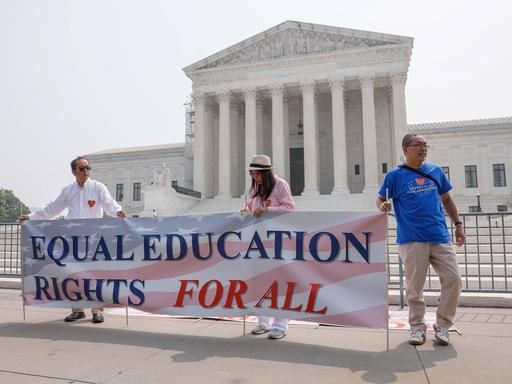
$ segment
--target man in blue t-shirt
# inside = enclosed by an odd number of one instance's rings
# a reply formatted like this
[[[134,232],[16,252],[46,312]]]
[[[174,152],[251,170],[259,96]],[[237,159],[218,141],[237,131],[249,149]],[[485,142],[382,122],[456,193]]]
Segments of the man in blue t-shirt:
[[[457,246],[461,246],[466,239],[456,206],[449,193],[452,186],[439,166],[425,161],[428,148],[427,143],[423,137],[414,133],[409,133],[402,139],[402,148],[407,162],[387,174],[377,196],[377,207],[383,212],[390,212],[392,203],[388,199],[392,198],[397,222],[397,240],[400,255],[404,263],[406,275],[406,293],[409,309],[409,321],[411,328],[409,343],[413,345],[420,345],[425,342],[427,326],[424,321],[425,305],[423,290],[430,263],[438,275],[441,283],[441,294],[438,308],[436,313],[435,336],[440,345],[449,345],[448,330],[453,323],[461,287],[461,281],[455,251],[447,227],[442,207],[443,207],[455,226],[455,237]]]

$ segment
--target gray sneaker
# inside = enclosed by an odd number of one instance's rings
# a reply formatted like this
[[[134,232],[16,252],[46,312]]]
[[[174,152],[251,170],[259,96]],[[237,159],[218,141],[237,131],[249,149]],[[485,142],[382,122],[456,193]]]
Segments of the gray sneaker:
[[[421,345],[425,343],[426,337],[426,333],[424,330],[418,329],[414,331],[410,334],[409,340],[409,344],[414,345]]]
[[[286,334],[285,332],[279,329],[272,329],[269,335],[269,338],[272,339],[279,339],[283,338]]]
[[[270,331],[271,330],[266,328],[260,324],[258,324],[251,332],[251,333],[256,335],[263,334]]]
[[[449,332],[447,328],[443,327],[439,327],[436,325],[433,326],[435,333],[435,337],[439,345],[441,345],[445,346],[449,344]]]

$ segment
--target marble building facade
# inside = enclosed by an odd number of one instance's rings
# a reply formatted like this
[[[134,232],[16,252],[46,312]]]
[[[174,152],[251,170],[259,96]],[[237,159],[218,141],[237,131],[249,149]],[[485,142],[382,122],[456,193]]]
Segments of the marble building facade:
[[[429,159],[446,167],[454,186],[455,199],[469,209],[477,197],[490,208],[510,206],[510,170],[512,147],[512,119],[506,118],[468,122],[407,125],[405,89],[413,42],[409,37],[288,21],[184,68],[185,73],[192,81],[193,102],[188,104],[186,114],[186,143],[150,155],[153,149],[146,147],[92,154],[91,160],[100,173],[93,175],[113,190],[117,173],[135,175],[135,167],[145,166],[143,191],[143,202],[132,205],[131,214],[149,216],[155,211],[163,215],[228,211],[239,210],[250,182],[246,169],[252,154],[263,153],[272,156],[275,173],[289,180],[299,210],[334,210],[373,209],[377,188],[387,171],[401,162],[401,138],[409,131],[420,131],[433,144]],[[170,182],[201,192],[201,199],[178,193],[168,186]],[[478,168],[479,187],[466,186],[466,165],[473,165],[469,174]],[[167,168],[173,168],[172,175],[159,184],[155,175],[168,173]],[[502,173],[506,184],[492,180],[493,168],[499,178]]]
[[[405,85],[412,47],[413,38],[288,21],[185,68],[185,72],[193,82],[193,97],[195,109],[194,146],[194,189],[202,192],[206,198],[228,199],[242,196],[249,181],[245,169],[251,156],[257,152],[271,155],[276,173],[288,179],[295,194],[314,199],[317,195],[374,193],[382,178],[381,167],[391,167],[397,163],[401,153],[394,137],[402,137],[406,130]]]

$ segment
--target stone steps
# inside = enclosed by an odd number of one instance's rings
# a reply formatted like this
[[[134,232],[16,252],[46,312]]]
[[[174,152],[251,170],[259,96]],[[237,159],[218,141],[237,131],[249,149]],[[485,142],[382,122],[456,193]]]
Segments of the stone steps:
[[[505,276],[505,271],[507,274],[512,283],[512,264],[507,266],[507,268],[502,264],[495,265],[493,266],[489,264],[481,264],[479,269],[478,264],[469,264],[465,265],[460,265],[459,270],[462,276],[479,276],[477,275],[486,276]],[[390,275],[397,276],[399,272],[399,266],[393,263],[390,267]],[[430,266],[431,274],[435,276],[435,271]]]
[[[503,291],[507,290],[512,293],[512,278],[505,279],[504,277],[494,277],[494,280],[490,277],[483,277],[463,276],[462,278],[463,290],[478,291],[487,291],[491,292],[495,290]],[[440,290],[440,283],[437,276],[432,276],[430,280],[427,275],[427,279],[425,285],[425,289]],[[397,286],[399,285],[399,276],[390,276],[390,285]]]

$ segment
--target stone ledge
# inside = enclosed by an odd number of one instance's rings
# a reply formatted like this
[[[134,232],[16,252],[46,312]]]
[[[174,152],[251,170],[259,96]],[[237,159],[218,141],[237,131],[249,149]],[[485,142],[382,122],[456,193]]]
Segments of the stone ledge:
[[[0,289],[17,289],[21,290],[21,278],[1,277],[0,280]]]
[[[471,307],[494,308],[512,308],[512,292],[508,293],[473,292],[462,292],[458,304],[459,307]],[[424,292],[424,296],[427,306],[437,306],[439,299],[439,292]],[[389,289],[389,303],[392,305],[400,305],[400,299],[399,290],[395,289]],[[404,293],[404,301],[405,299],[405,291]]]

